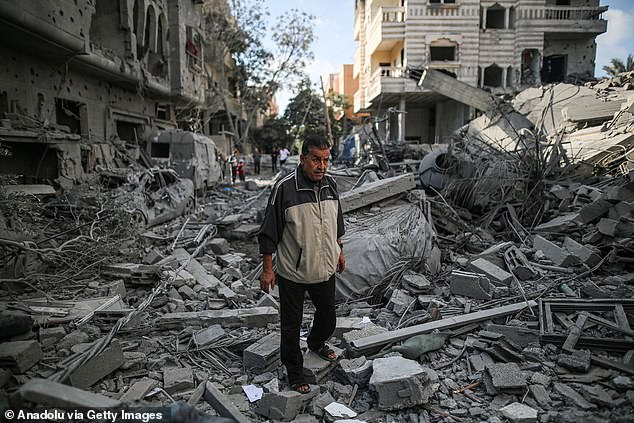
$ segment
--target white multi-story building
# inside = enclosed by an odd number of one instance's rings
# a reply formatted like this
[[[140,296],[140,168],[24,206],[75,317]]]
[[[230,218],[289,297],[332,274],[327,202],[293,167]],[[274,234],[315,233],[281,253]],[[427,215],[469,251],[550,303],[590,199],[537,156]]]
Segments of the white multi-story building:
[[[390,106],[407,113],[391,115],[387,125],[390,140],[428,143],[441,142],[473,115],[469,107],[417,86],[417,80],[407,77],[404,69],[415,70],[427,66],[445,71],[463,82],[496,92],[512,92],[528,86],[560,81],[575,76],[586,77],[594,75],[596,46],[595,37],[607,30],[607,22],[602,17],[608,6],[600,6],[597,0],[355,0],[354,39],[359,42],[355,55],[353,76],[357,78],[359,88],[354,96],[354,112],[369,111],[380,117]]]

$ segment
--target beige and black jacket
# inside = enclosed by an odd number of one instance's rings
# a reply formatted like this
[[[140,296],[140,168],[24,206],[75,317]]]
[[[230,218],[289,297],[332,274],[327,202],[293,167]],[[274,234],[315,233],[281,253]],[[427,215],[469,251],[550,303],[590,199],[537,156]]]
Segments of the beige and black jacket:
[[[277,250],[277,273],[284,278],[300,283],[319,283],[327,280],[336,272],[339,255],[341,250],[336,240],[344,234],[343,214],[340,205],[336,184],[333,178],[326,176],[317,184],[306,178],[299,166],[295,171],[277,182],[273,188],[267,206],[266,215],[259,232],[258,239],[261,254],[271,254]]]

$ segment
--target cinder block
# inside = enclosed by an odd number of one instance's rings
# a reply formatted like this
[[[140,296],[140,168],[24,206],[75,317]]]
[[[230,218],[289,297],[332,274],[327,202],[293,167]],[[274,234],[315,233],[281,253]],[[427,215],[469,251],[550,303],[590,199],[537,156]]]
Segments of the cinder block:
[[[400,357],[389,357],[373,359],[373,373],[369,381],[370,388],[376,392],[378,396],[378,406],[380,410],[394,410],[406,408],[427,403],[432,394],[432,390],[429,381],[429,373],[416,361],[407,359]]]
[[[211,249],[213,253],[217,255],[222,255],[230,253],[230,244],[226,239],[222,238],[215,238],[208,242],[207,246]]]
[[[533,245],[534,249],[542,251],[548,259],[552,261],[554,265],[562,267],[567,267],[578,263],[578,259],[567,251],[548,240],[536,234],[533,241]]]
[[[32,340],[28,341],[19,341],[7,342],[0,344],[0,367],[8,369],[15,373],[21,374],[32,367],[44,357],[39,342]]]
[[[260,339],[245,349],[243,353],[243,363],[246,368],[259,373],[271,370],[279,365],[281,335],[277,332],[273,332]]]
[[[572,354],[563,353],[559,354],[557,360],[557,364],[561,366],[577,372],[586,372],[589,370],[591,363],[591,352],[588,350],[575,350]]]
[[[78,388],[85,389],[91,386],[120,367],[125,363],[125,358],[118,339],[114,339],[103,351],[92,358],[70,374],[69,378],[72,385]]]
[[[283,421],[293,421],[303,407],[313,398],[319,394],[319,388],[311,384],[311,392],[307,394],[303,394],[293,391],[286,391],[274,393],[265,393],[259,402],[256,411],[257,414],[276,420]]]
[[[491,288],[489,280],[485,276],[475,273],[452,270],[449,278],[450,284],[450,292],[455,295],[465,296],[467,297],[486,300],[490,300],[492,296]]]
[[[483,258],[478,258],[469,264],[470,270],[485,276],[494,284],[500,286],[509,286],[513,280],[512,274]]]
[[[163,369],[163,387],[165,391],[171,394],[193,388],[194,387],[193,372],[191,368],[167,367]]]
[[[581,262],[586,264],[591,267],[595,266],[601,261],[601,257],[597,254],[590,248],[581,244],[570,238],[566,237],[564,241],[563,248],[576,257]]]

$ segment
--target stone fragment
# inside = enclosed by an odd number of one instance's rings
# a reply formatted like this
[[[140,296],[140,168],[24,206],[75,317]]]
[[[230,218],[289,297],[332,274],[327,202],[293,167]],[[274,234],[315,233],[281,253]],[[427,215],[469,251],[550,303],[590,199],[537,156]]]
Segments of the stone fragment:
[[[544,385],[538,384],[534,384],[529,386],[530,391],[533,396],[537,402],[542,408],[546,409],[550,406],[551,400],[547,390],[545,389]]]
[[[478,258],[470,263],[468,267],[472,271],[486,276],[490,281],[492,283],[498,286],[509,286],[513,279],[512,274],[483,258]]]
[[[225,236],[231,239],[246,240],[252,239],[258,232],[261,226],[257,224],[249,224],[245,223],[240,225],[236,228],[232,230],[227,232],[223,232]]]
[[[623,219],[631,218],[634,212],[634,202],[619,202],[612,207],[609,211],[607,217],[614,220],[619,221]]]
[[[595,221],[605,215],[613,205],[612,203],[606,200],[602,199],[598,199],[587,205],[581,208],[578,219],[579,222],[584,224],[591,223]]]
[[[577,392],[569,386],[563,383],[555,382],[554,387],[555,391],[561,395],[569,399],[582,409],[587,410],[596,408],[596,405],[588,402]]]
[[[367,360],[364,356],[352,359],[343,359],[339,361],[339,367],[340,371],[351,385],[357,384],[360,387],[364,387],[368,385],[372,372],[372,360]]]
[[[69,379],[72,385],[78,388],[85,389],[93,385],[100,380],[115,371],[125,363],[125,358],[118,339],[113,339],[107,347],[101,352],[83,364],[69,375]]]
[[[311,414],[320,418],[324,416],[324,410],[326,406],[336,401],[329,391],[325,392],[320,394],[314,398],[311,402],[309,406],[309,410],[312,410]]]
[[[486,326],[488,331],[495,332],[502,334],[510,341],[521,347],[526,347],[532,344],[539,344],[540,336],[539,330],[527,328],[522,326],[514,326],[504,325],[490,324]]]
[[[412,272],[408,272],[402,276],[402,280],[406,287],[415,293],[422,294],[430,293],[433,289],[431,282],[423,275],[416,273]]]
[[[170,394],[190,389],[194,387],[193,372],[191,368],[171,367],[165,367],[163,370],[163,389]]]
[[[245,368],[253,370],[255,372],[260,373],[271,370],[278,366],[280,357],[280,346],[281,338],[279,332],[272,332],[252,344],[243,351],[243,363]]]
[[[535,227],[534,230],[536,232],[549,233],[554,233],[563,232],[567,230],[571,225],[576,225],[575,221],[579,220],[579,213],[567,213],[556,217],[549,221],[541,224]]]
[[[66,336],[66,332],[63,326],[59,326],[45,328],[41,327],[39,330],[39,337],[40,343],[43,348],[46,348],[57,343],[58,341]]]
[[[358,317],[337,317],[336,322],[336,326],[332,336],[340,339],[343,335],[345,333],[355,330],[363,329],[367,323],[364,323],[362,318]]]
[[[469,361],[472,367],[475,372],[480,372],[484,371],[485,367],[490,364],[494,364],[494,362],[490,355],[484,352],[476,355],[469,355]]]
[[[600,386],[592,386],[580,384],[579,387],[586,398],[594,403],[605,406],[610,407],[616,407],[617,403],[610,395],[607,391]]]
[[[548,259],[556,266],[567,267],[578,263],[578,259],[567,251],[548,240],[536,234],[533,241],[533,245],[536,250],[541,250]]]
[[[15,336],[28,333],[32,331],[34,323],[33,318],[28,314],[21,311],[13,310],[5,310],[0,313],[0,339],[6,339],[8,340]]]
[[[347,418],[353,418],[357,416],[357,413],[343,404],[337,402],[333,402],[329,404],[325,407],[326,416],[330,420],[336,420],[340,421]]]
[[[539,384],[544,386],[547,387],[550,385],[552,378],[549,376],[539,372],[536,372],[532,374],[531,379],[531,383],[535,384]]]
[[[146,377],[134,382],[126,392],[121,396],[120,401],[124,403],[130,403],[136,401],[142,400],[148,393],[158,385],[158,381]]]
[[[274,393],[265,393],[259,402],[256,411],[257,414],[273,419],[283,421],[293,421],[303,407],[307,403],[313,398],[318,395],[319,391],[317,386],[311,385],[311,391],[307,394],[303,394],[293,391],[285,391]]]
[[[256,307],[274,307],[274,308],[279,310],[279,306],[280,307],[278,302],[271,294],[267,293],[263,293],[263,294],[256,304]]]
[[[586,372],[589,370],[591,363],[591,352],[588,350],[574,350],[571,354],[563,353],[559,354],[557,361],[557,363],[561,366],[576,372]]]
[[[400,357],[389,357],[373,359],[373,373],[370,379],[370,388],[378,394],[378,406],[380,410],[394,410],[406,408],[427,403],[432,393],[431,387],[429,383],[429,376],[426,371],[418,362]]]
[[[477,299],[488,300],[492,298],[491,286],[488,278],[477,273],[465,272],[453,269],[449,277],[450,287],[450,292],[455,295],[464,296]]]
[[[571,254],[576,257],[579,262],[586,264],[591,267],[595,266],[601,261],[601,257],[597,254],[589,247],[581,244],[568,237],[566,237],[563,244],[563,248]]]
[[[634,201],[634,192],[624,186],[611,186],[613,187],[608,187],[604,189],[603,197],[607,200],[613,202],[618,202],[622,201],[627,202]]]
[[[620,375],[620,376],[615,377],[611,380],[616,389],[621,392],[629,390],[634,389],[634,383],[630,377],[628,377]]]
[[[66,349],[64,350],[70,350],[72,346],[82,343],[88,342],[90,338],[85,332],[79,330],[75,330],[65,336],[58,342],[56,346],[58,350]]]
[[[16,393],[16,397],[22,401],[26,401],[41,406],[48,406],[60,408],[110,409],[121,407],[121,402],[117,400],[98,394],[82,390],[77,388],[43,379],[32,379],[20,387]]]
[[[532,423],[537,421],[538,414],[537,410],[525,405],[518,402],[515,402],[500,409],[500,412],[513,423]]]
[[[222,255],[230,253],[230,244],[226,239],[222,238],[214,238],[208,242],[207,246],[211,249],[213,253],[217,255]]]
[[[197,299],[197,295],[194,290],[187,285],[184,285],[179,288],[178,287],[178,292],[184,299],[193,300]]]
[[[193,340],[197,347],[201,347],[212,343],[221,339],[226,336],[226,332],[220,324],[215,324],[208,327],[195,332],[192,334]]]
[[[403,290],[399,289],[395,289],[392,293],[387,305],[387,309],[392,311],[396,314],[400,316],[407,310],[414,301],[414,299]]]
[[[331,362],[320,357],[311,350],[307,350],[303,357],[303,371],[305,379],[309,383],[320,384],[325,381],[329,380],[329,376],[336,366],[337,362]],[[331,347],[338,357],[342,356],[343,351],[335,346]]]
[[[29,341],[21,341],[5,342],[0,345],[0,367],[8,369],[15,373],[23,373],[35,365],[43,358],[43,354],[40,345],[37,341],[31,340]]]
[[[526,385],[526,378],[524,372],[522,372],[516,363],[499,363],[497,364],[490,364],[485,367],[485,371],[483,376],[487,392],[493,395],[503,392],[513,393],[524,392]]]

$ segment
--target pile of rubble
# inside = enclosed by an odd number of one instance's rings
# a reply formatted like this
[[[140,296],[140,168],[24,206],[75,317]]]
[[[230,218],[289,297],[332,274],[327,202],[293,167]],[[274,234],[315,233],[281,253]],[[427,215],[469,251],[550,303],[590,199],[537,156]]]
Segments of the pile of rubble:
[[[513,109],[498,105],[457,133],[452,143],[434,157],[434,163],[445,166],[442,179],[404,174],[376,174],[350,169],[333,172],[346,188],[340,199],[345,214],[347,270],[337,277],[337,326],[330,342],[342,359],[332,364],[305,348],[304,373],[313,390],[308,395],[289,390],[281,360],[277,293],[265,294],[259,288],[259,257],[256,238],[269,190],[254,184],[219,187],[197,204],[196,212],[140,232],[122,213],[110,213],[99,195],[80,194],[86,207],[56,207],[57,213],[45,213],[44,203],[35,195],[3,194],[0,212],[0,251],[3,256],[0,331],[0,396],[4,405],[118,409],[144,406],[169,413],[173,421],[195,421],[200,415],[221,416],[237,421],[458,422],[464,421],[513,422],[631,421],[634,416],[634,273],[631,268],[634,233],[634,183],[631,178],[632,104],[630,74],[585,87],[560,85],[530,90],[519,95]],[[603,148],[587,147],[584,140],[588,133],[600,134]],[[567,98],[572,88],[585,99]],[[596,100],[606,103],[600,117]],[[302,328],[308,331],[310,312]]]

